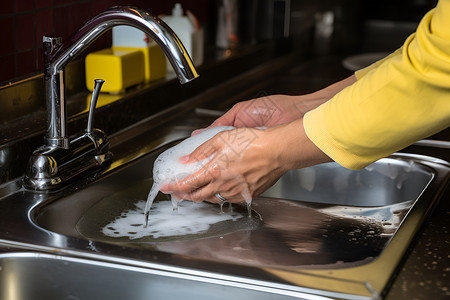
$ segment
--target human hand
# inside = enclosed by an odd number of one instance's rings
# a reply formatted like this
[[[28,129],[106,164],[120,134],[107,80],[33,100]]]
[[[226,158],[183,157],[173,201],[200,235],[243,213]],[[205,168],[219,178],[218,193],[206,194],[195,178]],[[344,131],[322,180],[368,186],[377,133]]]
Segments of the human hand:
[[[250,100],[237,103],[227,112],[212,123],[209,127],[222,126],[226,124],[230,126],[239,127],[247,127],[251,128],[260,127],[270,127],[290,122],[299,118],[302,117],[305,112],[302,108],[297,106],[299,96],[277,95],[269,95]]]
[[[215,120],[208,128],[219,126],[250,127],[250,128],[259,127],[270,127],[288,123],[301,118],[309,111],[326,102],[343,89],[352,84],[356,81],[356,77],[353,75],[345,79],[329,86],[316,92],[308,94],[291,96],[287,95],[268,95],[254,99],[237,103],[228,111],[222,116]],[[193,132],[194,135],[205,129],[200,129]]]
[[[260,194],[276,182],[282,174],[289,170],[312,165],[331,160],[322,152],[307,138],[303,128],[302,118],[290,123],[266,129],[242,128],[218,133],[211,139],[200,146],[189,155],[179,159],[184,163],[193,163],[211,157],[212,158],[202,169],[178,182],[172,183],[161,188],[163,193],[171,193],[176,197],[183,200],[218,202],[215,196],[218,192],[230,202],[240,202],[244,200],[248,201]]]

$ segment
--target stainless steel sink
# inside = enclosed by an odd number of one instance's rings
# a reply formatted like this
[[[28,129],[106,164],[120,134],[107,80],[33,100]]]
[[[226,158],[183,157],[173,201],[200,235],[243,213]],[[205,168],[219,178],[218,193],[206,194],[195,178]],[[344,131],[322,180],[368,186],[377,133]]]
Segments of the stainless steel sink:
[[[109,220],[116,218],[135,201],[144,200],[151,185],[152,165],[158,154],[173,143],[166,145],[95,183],[79,190],[62,195],[47,196],[45,201],[37,201],[27,211],[34,234],[34,245],[39,244],[49,251],[61,251],[66,254],[90,257],[92,252],[96,259],[136,266],[151,262],[157,264],[157,269],[167,271],[174,267],[183,269],[175,271],[189,276],[215,279],[222,278],[225,284],[251,282],[246,288],[275,290],[280,297],[293,294],[301,298],[309,299],[307,295],[317,295],[339,299],[377,299],[385,290],[409,244],[438,197],[443,186],[447,180],[450,168],[447,162],[423,156],[399,154],[383,159],[360,171],[351,171],[333,163],[292,171],[283,176],[278,183],[253,202],[254,215],[262,216],[261,225],[245,228],[226,228],[218,235],[204,235],[195,238],[165,241],[116,240],[98,235],[89,236],[79,229],[80,220],[91,218],[88,224],[95,233],[104,225],[102,219]],[[158,201],[166,201],[160,193]]]
[[[104,236],[101,231],[109,222],[121,216],[122,212],[132,209],[137,201],[144,201],[152,184],[151,177],[153,162],[158,151],[125,170],[79,192],[49,204],[39,205],[30,212],[36,225],[52,232],[83,239],[143,248],[150,248],[167,253],[183,255],[202,260],[208,259],[230,263],[238,262],[247,265],[310,269],[346,268],[369,263],[378,257],[386,247],[413,205],[429,184],[434,176],[434,170],[407,157],[385,158],[360,171],[348,170],[335,163],[326,164],[288,172],[271,188],[253,202],[254,218],[262,217],[262,223],[257,219],[238,225],[228,223],[217,229],[192,238],[181,237],[175,240],[156,240],[149,244],[148,239],[134,240]],[[156,201],[169,201],[161,193]]]

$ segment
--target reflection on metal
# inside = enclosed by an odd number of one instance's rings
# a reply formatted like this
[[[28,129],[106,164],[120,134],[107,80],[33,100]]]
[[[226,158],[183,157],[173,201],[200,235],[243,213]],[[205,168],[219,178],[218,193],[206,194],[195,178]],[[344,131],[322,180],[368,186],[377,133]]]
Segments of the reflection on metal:
[[[64,257],[48,254],[39,254],[27,252],[15,252],[11,253],[0,254],[0,264],[2,268],[0,274],[0,298],[12,300],[27,299],[44,299],[49,300],[72,299],[99,299],[120,300],[127,299],[131,300],[146,299],[176,299],[182,297],[187,300],[203,300],[210,299],[227,300],[231,298],[269,300],[275,298],[281,300],[298,299],[325,300],[331,299],[300,292],[295,293],[287,291],[281,293],[275,288],[261,287],[253,283],[242,281],[221,280],[208,277],[202,277],[185,274],[181,268],[178,273],[139,266],[127,266],[115,263],[101,262],[87,259]],[[221,292],[216,292],[219,287]],[[104,286],[109,288],[98,288]]]

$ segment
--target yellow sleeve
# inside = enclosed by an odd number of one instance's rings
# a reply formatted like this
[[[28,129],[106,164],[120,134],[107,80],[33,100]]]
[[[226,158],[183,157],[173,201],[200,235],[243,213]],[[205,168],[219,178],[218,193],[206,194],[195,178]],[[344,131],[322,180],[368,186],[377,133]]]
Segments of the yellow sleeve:
[[[384,58],[379,60],[372,64],[362,69],[356,71],[354,74],[356,76],[357,80],[359,80],[372,70],[375,69],[383,63],[394,56],[401,55],[402,49],[401,47],[394,52],[390,54]]]
[[[413,143],[450,126],[450,0],[440,0],[436,8],[428,13],[419,24],[416,34],[410,36],[402,46],[400,55],[393,55],[368,72],[359,80],[339,93],[327,102],[304,115],[304,123],[306,133],[313,143],[334,160],[347,168],[360,169],[380,158],[384,157]]]

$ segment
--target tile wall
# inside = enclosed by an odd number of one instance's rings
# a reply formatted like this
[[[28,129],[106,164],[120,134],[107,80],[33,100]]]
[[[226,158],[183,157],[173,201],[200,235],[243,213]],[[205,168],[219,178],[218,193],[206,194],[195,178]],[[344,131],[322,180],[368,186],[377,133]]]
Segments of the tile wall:
[[[0,47],[0,86],[42,72],[43,68],[42,49],[42,35],[53,35],[60,36],[64,39],[96,14],[112,6],[119,5],[132,5],[148,11],[153,14],[169,14],[175,2],[181,2],[183,7],[192,11],[198,18],[200,22],[207,22],[210,16],[209,11],[213,0],[124,0],[4,0],[0,5],[0,35],[2,39]],[[108,47],[111,43],[111,32],[105,34],[92,44],[85,54],[91,51]]]

